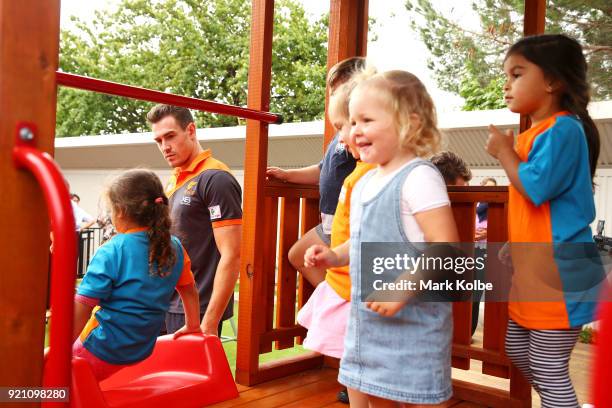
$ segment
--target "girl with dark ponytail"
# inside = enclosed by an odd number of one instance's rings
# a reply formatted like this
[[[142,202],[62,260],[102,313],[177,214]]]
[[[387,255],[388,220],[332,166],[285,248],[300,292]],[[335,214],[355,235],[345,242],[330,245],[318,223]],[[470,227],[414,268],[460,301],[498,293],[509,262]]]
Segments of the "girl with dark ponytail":
[[[199,298],[192,273],[190,260],[178,239],[170,234],[171,224],[168,205],[160,180],[152,171],[139,169],[128,171],[116,178],[108,190],[107,196],[113,222],[119,233],[97,250],[77,291],[75,302],[75,324],[73,354],[88,360],[98,380],[102,380],[125,366],[142,360],[151,354],[157,337],[161,330],[173,291],[178,290],[185,309],[186,325],[174,334],[175,338],[184,334],[201,332],[199,318]]]
[[[512,112],[528,116],[532,126],[519,135],[515,146],[512,132],[502,133],[491,125],[486,150],[498,160],[510,179],[508,212],[509,242],[522,245],[512,245],[510,251],[514,267],[509,306],[509,319],[506,337],[506,353],[540,395],[543,407],[579,407],[569,373],[569,359],[583,324],[593,321],[597,297],[593,288],[604,279],[603,268],[584,254],[595,253],[590,225],[595,217],[593,183],[600,147],[599,133],[587,110],[590,97],[587,79],[587,64],[578,42],[564,35],[540,35],[524,38],[512,46],[506,54],[504,69],[507,79],[504,88],[505,101]]]
[[[138,226],[146,228],[146,234],[149,239],[149,272],[154,275],[165,276],[170,272],[170,267],[176,263],[176,252],[172,245],[170,232],[171,224],[169,213],[168,200],[164,193],[160,180],[153,172],[139,169],[126,172],[113,183],[108,191],[108,198],[117,216],[125,217]]]

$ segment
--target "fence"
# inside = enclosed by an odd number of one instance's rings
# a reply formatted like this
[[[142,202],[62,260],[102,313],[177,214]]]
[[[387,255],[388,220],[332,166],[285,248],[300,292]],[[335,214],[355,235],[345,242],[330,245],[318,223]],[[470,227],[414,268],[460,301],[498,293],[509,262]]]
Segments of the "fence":
[[[82,278],[87,270],[87,267],[96,250],[102,243],[102,228],[88,228],[77,232],[78,249],[77,256],[77,278]]]

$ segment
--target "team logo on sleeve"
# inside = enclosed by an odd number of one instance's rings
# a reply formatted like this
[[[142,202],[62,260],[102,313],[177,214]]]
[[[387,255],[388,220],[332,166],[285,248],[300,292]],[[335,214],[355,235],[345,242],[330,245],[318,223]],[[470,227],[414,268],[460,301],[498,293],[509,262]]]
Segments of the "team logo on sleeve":
[[[213,220],[221,218],[221,212],[219,204],[214,206],[208,207],[210,214],[210,219]]]
[[[176,180],[173,176],[168,182],[165,189],[166,193],[170,193],[176,186]]]
[[[185,195],[193,196],[194,195],[196,191],[195,188],[197,185],[197,181],[192,181],[188,183],[185,189]]]

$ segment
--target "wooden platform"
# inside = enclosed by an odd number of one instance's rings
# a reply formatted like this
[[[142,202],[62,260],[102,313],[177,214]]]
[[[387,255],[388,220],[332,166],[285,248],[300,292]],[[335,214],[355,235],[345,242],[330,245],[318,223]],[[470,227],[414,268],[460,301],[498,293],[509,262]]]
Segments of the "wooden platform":
[[[235,407],[260,407],[265,408],[278,407],[299,408],[338,407],[348,407],[348,405],[336,401],[336,395],[343,387],[336,382],[337,370],[328,368],[312,370],[252,387],[239,386],[240,398],[211,406],[216,408]],[[445,408],[485,408],[480,405],[453,399],[446,403]]]
[[[292,407],[296,408],[339,407],[347,407],[349,406],[336,401],[336,393],[343,387],[336,382],[337,370],[327,368],[307,371],[302,373],[250,387],[238,385],[241,396],[237,399],[214,405],[215,408],[226,407]],[[591,346],[579,343],[574,350],[570,366],[570,372],[580,403],[589,402],[588,384]],[[453,378],[469,381],[502,389],[508,387],[508,380],[487,376],[480,373],[481,364],[475,361],[470,371],[466,371],[453,369]],[[452,399],[446,403],[445,408],[484,408],[484,406],[469,402]],[[539,397],[533,391],[532,396],[533,408],[540,407]],[[476,335],[474,340],[479,341]]]

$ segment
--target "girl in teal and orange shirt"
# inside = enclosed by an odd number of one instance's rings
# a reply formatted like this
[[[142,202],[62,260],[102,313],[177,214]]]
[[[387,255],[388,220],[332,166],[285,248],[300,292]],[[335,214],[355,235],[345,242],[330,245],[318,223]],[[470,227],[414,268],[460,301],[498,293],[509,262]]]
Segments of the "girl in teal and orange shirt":
[[[569,375],[569,359],[583,325],[593,320],[596,296],[584,296],[592,286],[586,283],[601,281],[603,270],[591,262],[578,262],[563,255],[587,251],[593,240],[590,225],[595,216],[592,179],[594,175],[600,147],[599,133],[587,111],[589,88],[586,78],[587,66],[580,44],[564,35],[541,35],[523,38],[509,49],[504,62],[504,69],[507,79],[504,88],[505,101],[512,112],[528,116],[532,126],[519,136],[515,147],[512,131],[504,135],[491,125],[486,150],[499,160],[511,183],[509,190],[509,236],[514,273],[509,305],[509,319],[506,340],[506,354],[522,372],[541,397],[542,407],[579,407]]]
[[[170,222],[168,204],[160,180],[153,172],[146,170],[130,170],[117,177],[108,190],[108,201],[111,207],[111,216],[118,233],[97,250],[78,289],[75,299],[74,338],[73,355],[87,360],[98,380],[102,380],[124,367],[141,361],[151,354],[165,317],[172,293],[177,290],[182,298],[186,316],[186,325],[174,334],[174,338],[187,333],[201,333],[199,318],[199,302],[189,259],[178,239],[170,234]]]

